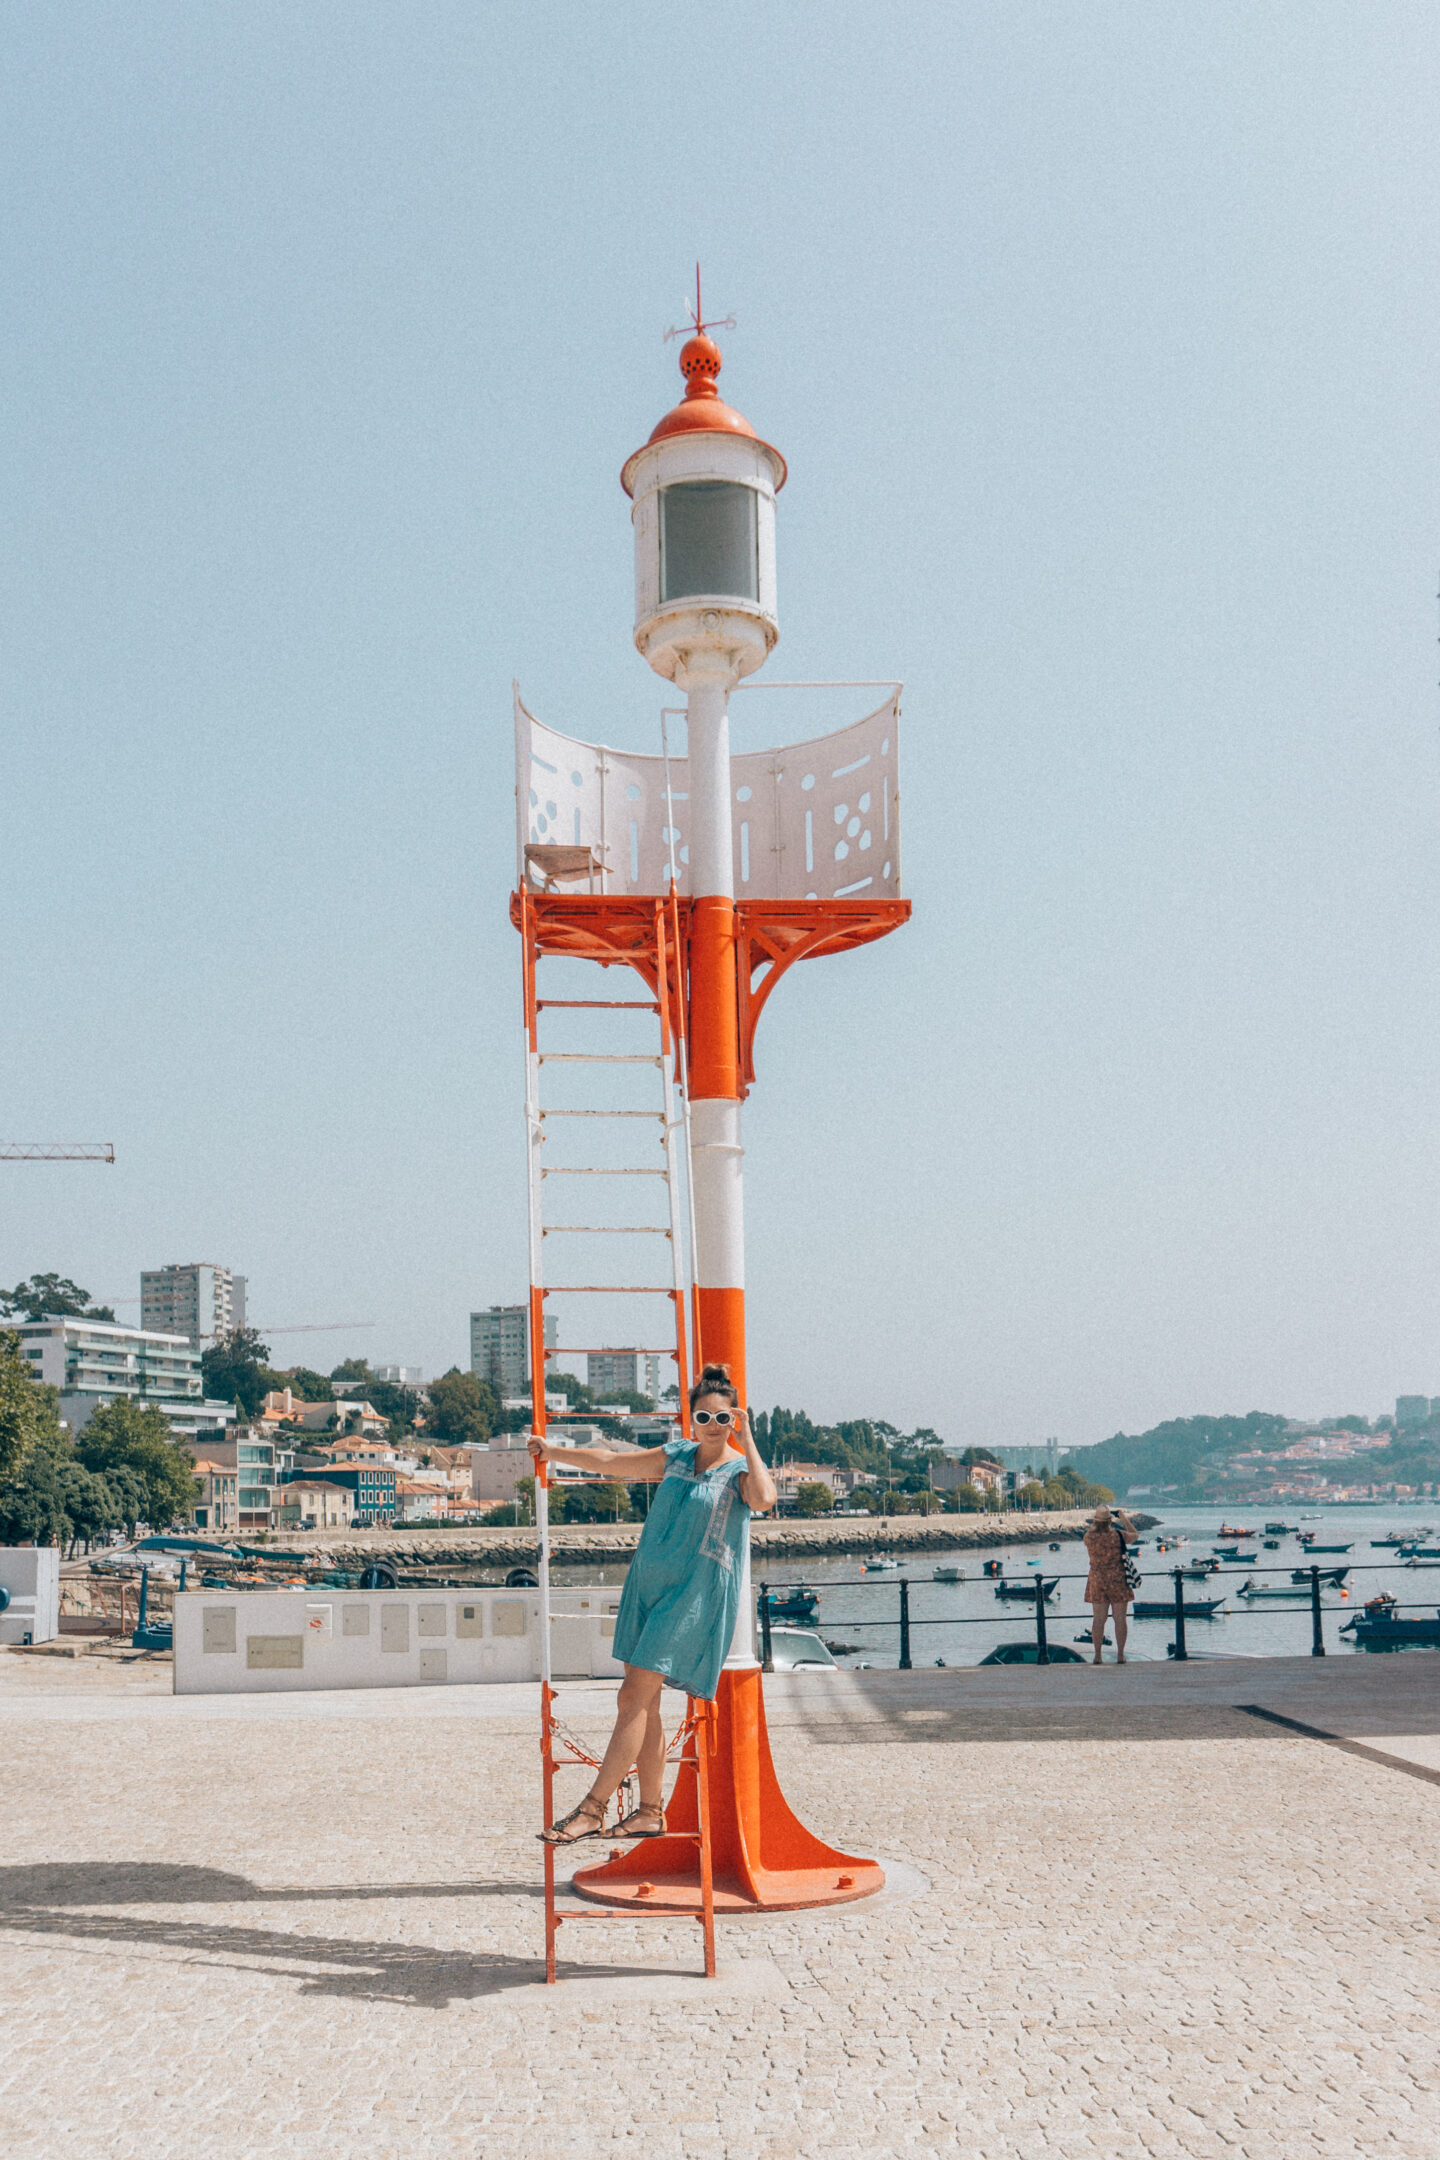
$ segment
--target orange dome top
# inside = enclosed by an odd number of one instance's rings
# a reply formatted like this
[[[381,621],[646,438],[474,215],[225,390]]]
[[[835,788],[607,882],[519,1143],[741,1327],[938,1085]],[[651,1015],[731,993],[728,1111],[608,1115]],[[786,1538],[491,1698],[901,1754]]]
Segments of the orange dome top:
[[[684,397],[654,428],[645,447],[671,437],[691,433],[727,433],[760,442],[749,422],[720,398],[716,384],[723,362],[721,350],[702,329],[686,341],[679,356],[679,366],[687,382]],[[787,470],[784,459],[770,445],[762,444],[777,464],[776,490],[784,485]],[[633,456],[622,471],[622,484],[627,494],[632,494],[630,472]]]

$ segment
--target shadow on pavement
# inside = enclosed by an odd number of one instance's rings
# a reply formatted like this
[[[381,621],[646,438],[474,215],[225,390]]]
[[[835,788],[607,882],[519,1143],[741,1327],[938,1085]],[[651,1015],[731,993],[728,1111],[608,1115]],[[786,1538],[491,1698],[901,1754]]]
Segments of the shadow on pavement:
[[[153,1863],[96,1862],[0,1867],[0,1931],[179,1951],[188,1957],[304,1981],[301,1993],[440,2009],[455,2001],[482,1998],[543,1981],[543,1959],[437,1949],[412,1943],[331,1937],[214,1921],[79,1909],[84,1907],[205,1904],[362,1902],[379,1899],[453,1897],[538,1897],[536,1885],[502,1882],[267,1888],[219,1870]],[[652,1972],[665,1976],[670,1967],[571,1965],[562,1960],[559,1973],[593,1980]]]

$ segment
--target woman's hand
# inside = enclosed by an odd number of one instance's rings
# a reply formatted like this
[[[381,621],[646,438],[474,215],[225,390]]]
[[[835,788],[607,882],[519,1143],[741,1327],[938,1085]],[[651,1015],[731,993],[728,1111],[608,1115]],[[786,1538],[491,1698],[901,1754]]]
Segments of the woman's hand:
[[[751,1427],[748,1409],[741,1409],[738,1414],[736,1436],[746,1458],[746,1469],[740,1479],[742,1496],[755,1513],[766,1513],[776,1505],[777,1493],[771,1473],[760,1458]]]
[[[557,1451],[538,1435],[533,1433],[529,1436],[527,1444],[537,1469],[555,1460]]]

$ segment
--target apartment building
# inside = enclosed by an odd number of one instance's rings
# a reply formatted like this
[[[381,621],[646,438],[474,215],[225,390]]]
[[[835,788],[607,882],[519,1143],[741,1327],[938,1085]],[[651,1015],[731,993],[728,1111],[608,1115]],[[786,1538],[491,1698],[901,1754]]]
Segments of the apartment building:
[[[642,1363],[643,1354],[639,1349],[617,1348],[592,1352],[587,1355],[586,1383],[599,1402],[603,1403],[624,1393],[641,1391]]]
[[[60,1416],[73,1433],[82,1429],[96,1409],[122,1398],[161,1409],[174,1436],[191,1440],[198,1435],[222,1434],[234,1415],[232,1403],[205,1399],[200,1352],[182,1335],[68,1316],[48,1316],[38,1321],[19,1320],[5,1323],[18,1335],[33,1378],[60,1391]]]
[[[531,1383],[528,1304],[496,1306],[470,1314],[470,1365],[473,1373],[492,1387],[498,1398],[529,1396]],[[547,1350],[557,1344],[557,1321],[548,1315],[544,1325],[544,1339]]]
[[[184,1335],[198,1352],[214,1339],[246,1324],[246,1278],[213,1263],[187,1263],[141,1272],[141,1327]]]

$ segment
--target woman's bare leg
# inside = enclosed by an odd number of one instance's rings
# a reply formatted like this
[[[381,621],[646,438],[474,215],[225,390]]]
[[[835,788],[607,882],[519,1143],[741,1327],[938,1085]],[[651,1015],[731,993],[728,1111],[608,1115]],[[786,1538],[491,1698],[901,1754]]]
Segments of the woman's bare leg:
[[[1097,1599],[1093,1606],[1091,1637],[1093,1648],[1093,1663],[1098,1664],[1103,1663],[1102,1648],[1109,1608],[1105,1601]]]
[[[1115,1628],[1116,1656],[1116,1663],[1125,1663],[1125,1651],[1128,1629],[1128,1604],[1118,1603],[1112,1608],[1112,1616]]]
[[[628,1665],[618,1694],[616,1724],[591,1789],[591,1797],[607,1801],[633,1767],[638,1767],[642,1804],[659,1805],[663,1787],[665,1744],[660,1710],[661,1676],[646,1669]]]

